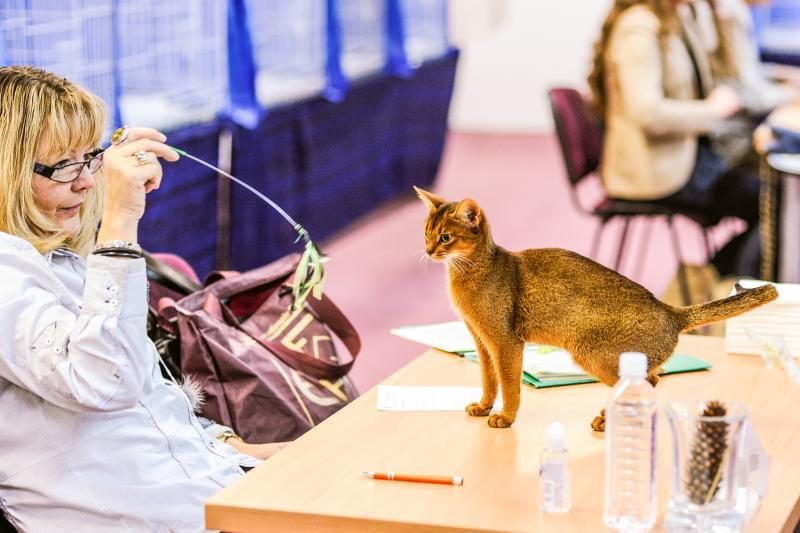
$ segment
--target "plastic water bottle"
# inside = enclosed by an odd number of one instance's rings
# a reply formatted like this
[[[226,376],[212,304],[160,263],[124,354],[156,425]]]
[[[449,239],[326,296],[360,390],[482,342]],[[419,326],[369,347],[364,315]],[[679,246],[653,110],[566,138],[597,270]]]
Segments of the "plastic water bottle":
[[[656,412],[657,408],[656,393],[651,384],[645,379],[647,374],[647,360],[645,354],[627,352],[620,355],[619,374],[620,378],[613,389],[605,410],[606,470],[604,521],[606,526],[625,531],[641,531],[650,529],[655,523],[657,511],[657,501],[655,481]]]
[[[571,506],[569,464],[569,456],[565,444],[565,429],[562,423],[554,422],[547,427],[546,434],[546,447],[542,452],[540,458],[540,476],[542,497],[541,510],[545,512],[561,513],[569,511]]]

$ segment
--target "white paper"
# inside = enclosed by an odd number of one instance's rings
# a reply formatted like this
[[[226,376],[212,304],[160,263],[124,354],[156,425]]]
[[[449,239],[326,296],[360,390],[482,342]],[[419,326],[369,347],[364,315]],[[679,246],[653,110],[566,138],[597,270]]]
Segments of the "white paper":
[[[457,353],[476,349],[474,340],[463,322],[459,321],[413,326],[408,326],[392,329],[391,333],[395,335],[439,349],[443,351]]]
[[[547,351],[531,351],[526,348],[523,358],[523,370],[532,375],[538,377],[565,377],[586,376],[587,374],[584,370],[575,364],[571,356],[567,351],[560,349],[550,349]]]
[[[391,411],[463,411],[468,403],[480,400],[482,392],[480,387],[425,386],[400,386],[378,385],[376,408],[380,410]],[[502,404],[499,395],[493,410],[501,410]]]

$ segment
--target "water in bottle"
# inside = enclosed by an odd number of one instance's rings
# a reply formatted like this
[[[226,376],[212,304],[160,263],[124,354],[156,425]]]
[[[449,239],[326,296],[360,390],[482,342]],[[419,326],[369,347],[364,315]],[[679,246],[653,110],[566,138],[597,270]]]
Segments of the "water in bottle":
[[[544,512],[562,513],[569,511],[571,506],[569,464],[569,456],[565,443],[565,426],[559,422],[554,422],[547,427],[546,434],[546,447],[542,452],[540,458],[540,476],[542,497],[541,508]]]
[[[657,405],[655,390],[647,380],[647,360],[645,354],[628,352],[621,354],[619,368],[619,380],[613,389],[605,410],[606,472],[604,522],[607,526],[625,531],[648,530],[654,525],[657,511],[655,476],[656,415]]]

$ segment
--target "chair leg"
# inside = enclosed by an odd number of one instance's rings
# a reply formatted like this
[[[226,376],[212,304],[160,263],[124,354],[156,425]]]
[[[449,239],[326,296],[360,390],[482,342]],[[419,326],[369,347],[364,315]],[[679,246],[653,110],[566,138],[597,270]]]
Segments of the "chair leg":
[[[628,231],[630,222],[630,217],[626,216],[623,219],[623,227],[622,232],[617,250],[614,270],[619,272],[622,260],[625,245],[627,238]]]
[[[590,258],[594,260],[599,262],[597,255],[599,251],[600,241],[601,243],[602,234],[606,224],[606,220],[601,220],[595,231],[590,254]]]
[[[714,248],[711,242],[710,234],[709,229],[700,227],[702,233],[706,256],[706,262],[710,262],[713,256],[714,252]]]
[[[644,264],[652,230],[653,221],[645,217],[642,222],[645,224],[642,238],[643,240],[636,267],[634,272],[635,276],[633,279],[636,280],[641,279]]]
[[[687,275],[685,265],[682,259],[682,255],[678,238],[677,233],[674,227],[672,217],[668,217],[667,219],[673,247],[678,263],[678,280],[683,304],[687,306],[691,304],[691,300]]]

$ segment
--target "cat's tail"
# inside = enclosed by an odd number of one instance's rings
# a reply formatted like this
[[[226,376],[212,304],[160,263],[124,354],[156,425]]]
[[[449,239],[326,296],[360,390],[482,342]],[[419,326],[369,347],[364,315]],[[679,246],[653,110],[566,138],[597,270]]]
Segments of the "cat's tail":
[[[778,294],[774,285],[768,284],[750,289],[743,289],[737,282],[736,286],[737,294],[728,297],[703,304],[695,305],[681,308],[677,308],[685,322],[681,331],[690,330],[708,324],[724,320],[744,313],[750,310],[775,300]]]

